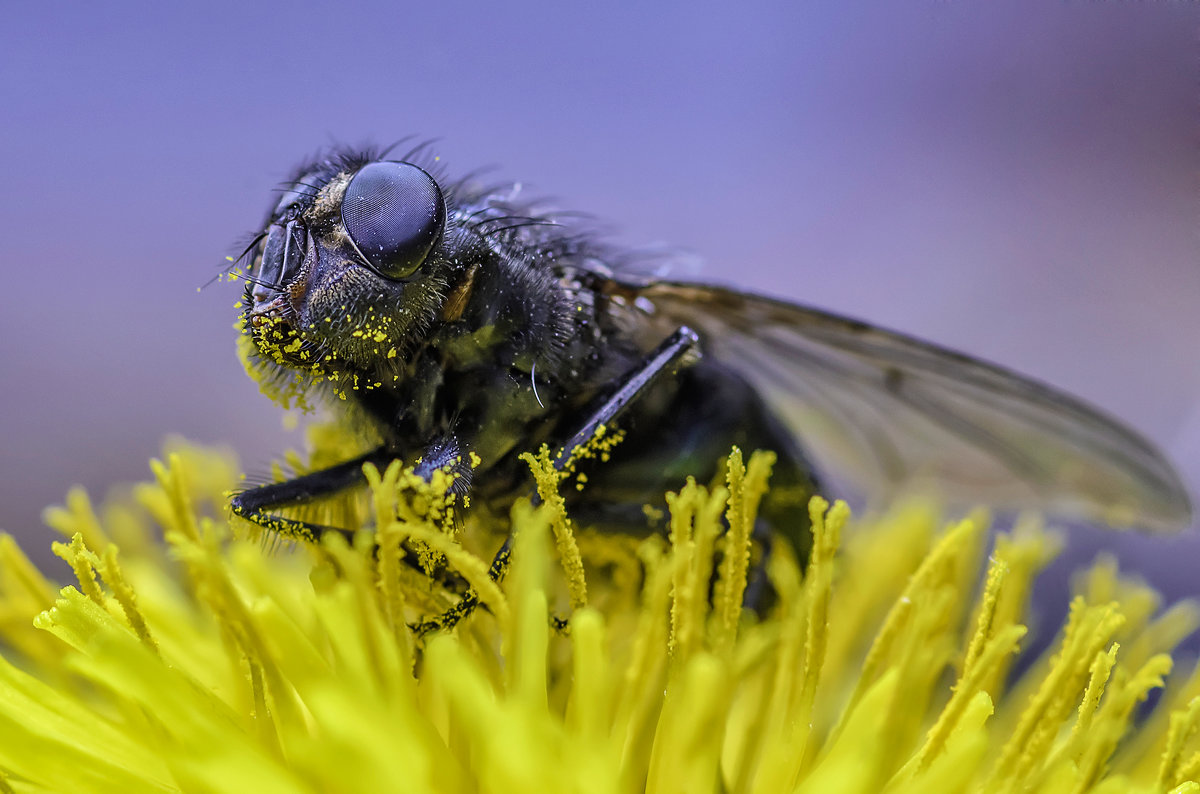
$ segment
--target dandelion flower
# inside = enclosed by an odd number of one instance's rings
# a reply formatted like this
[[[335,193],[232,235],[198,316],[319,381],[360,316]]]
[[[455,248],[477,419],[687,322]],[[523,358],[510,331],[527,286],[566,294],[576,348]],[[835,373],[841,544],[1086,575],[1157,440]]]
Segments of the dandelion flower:
[[[1084,575],[1054,648],[1014,676],[1033,580],[1053,553],[1053,537],[1030,526],[990,539],[983,521],[974,517],[941,529],[931,511],[908,507],[866,522],[852,519],[845,505],[812,500],[813,550],[804,569],[782,548],[766,562],[776,604],[759,617],[740,608],[749,573],[749,527],[768,476],[769,458],[732,456],[725,488],[689,485],[671,498],[671,538],[592,537],[574,528],[556,500],[514,507],[515,546],[510,574],[494,584],[468,536],[456,537],[421,510],[402,509],[403,473],[370,471],[370,511],[359,541],[269,551],[226,515],[226,492],[236,485],[235,464],[215,451],[175,443],[154,477],[96,511],[80,491],[46,514],[78,582],[60,589],[49,583],[8,536],[0,544],[0,791],[511,792],[1200,792],[1200,674],[1172,672],[1171,649],[1200,619],[1190,602],[1162,611],[1152,591],[1121,578],[1112,564],[1100,563]],[[476,588],[482,606],[451,630],[416,636],[409,625],[454,600],[401,556],[416,544]],[[1141,706],[1153,691],[1166,687],[1151,710]]]

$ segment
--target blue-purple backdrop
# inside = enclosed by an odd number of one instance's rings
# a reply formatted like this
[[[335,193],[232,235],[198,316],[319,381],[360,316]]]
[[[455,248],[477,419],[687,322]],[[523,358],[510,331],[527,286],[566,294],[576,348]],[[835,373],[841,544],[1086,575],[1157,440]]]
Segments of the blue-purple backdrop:
[[[707,4],[687,3],[331,3],[319,11],[298,3],[124,4],[8,4],[0,24],[0,222],[4,280],[0,293],[0,472],[0,526],[41,547],[39,511],[77,481],[99,494],[111,483],[143,478],[166,432],[235,445],[248,467],[261,466],[294,440],[280,430],[280,414],[242,373],[233,353],[234,286],[219,285],[197,294],[241,234],[259,224],[272,188],[298,158],[329,141],[385,142],[409,133],[440,137],[439,151],[453,170],[488,165],[613,223],[621,241],[671,243],[704,259],[704,275],[844,312],[958,347],[1058,384],[1129,420],[1165,448],[1200,494],[1200,264],[1197,257],[1199,13],[1192,4],[994,3],[972,2]],[[1200,592],[1194,573],[1198,541],[1119,541],[1123,556],[1173,592]]]

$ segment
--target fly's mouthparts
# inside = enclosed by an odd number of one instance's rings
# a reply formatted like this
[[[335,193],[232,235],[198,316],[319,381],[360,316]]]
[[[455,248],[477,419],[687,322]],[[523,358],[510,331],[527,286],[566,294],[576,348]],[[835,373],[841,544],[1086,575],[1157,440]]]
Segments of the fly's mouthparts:
[[[262,328],[269,323],[282,321],[286,306],[285,296],[277,293],[275,298],[268,302],[265,295],[261,297],[256,293],[254,296],[255,304],[249,311],[248,316],[250,325],[255,328]]]

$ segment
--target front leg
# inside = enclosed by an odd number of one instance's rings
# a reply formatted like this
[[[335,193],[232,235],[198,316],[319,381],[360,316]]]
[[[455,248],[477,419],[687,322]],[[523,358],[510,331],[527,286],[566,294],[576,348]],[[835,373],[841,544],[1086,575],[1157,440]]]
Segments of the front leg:
[[[289,480],[249,489],[234,495],[231,500],[231,509],[234,514],[287,539],[318,543],[325,534],[334,533],[349,537],[352,533],[344,528],[326,526],[282,516],[272,512],[280,508],[308,504],[365,482],[364,465],[370,463],[382,470],[397,456],[386,447],[380,447],[351,460]],[[462,499],[469,492],[472,470],[467,456],[462,452],[461,444],[455,436],[448,435],[428,445],[414,468],[414,472],[428,483],[437,471],[447,472],[452,479],[449,491]]]
[[[234,514],[287,539],[318,543],[324,535],[331,533],[340,534],[349,538],[350,531],[343,528],[325,526],[283,517],[270,511],[283,507],[307,504],[364,482],[363,466],[369,462],[383,469],[393,456],[382,446],[357,458],[289,480],[249,489],[234,495],[231,500],[231,507]]]

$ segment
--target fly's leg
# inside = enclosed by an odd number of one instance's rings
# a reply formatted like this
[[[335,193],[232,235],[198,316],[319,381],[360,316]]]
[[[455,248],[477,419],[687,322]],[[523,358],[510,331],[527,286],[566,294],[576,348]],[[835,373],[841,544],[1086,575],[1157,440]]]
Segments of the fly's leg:
[[[600,427],[614,421],[624,410],[664,377],[674,373],[685,358],[698,352],[699,339],[695,332],[685,326],[678,329],[643,360],[638,366],[623,377],[617,389],[597,405],[577,432],[566,442],[553,459],[553,467],[559,472],[569,464],[577,452],[591,441]],[[479,604],[478,594],[470,588],[455,605],[441,614],[409,626],[418,637],[433,631],[451,628],[464,618],[470,615]],[[490,578],[497,581],[503,578],[510,565],[513,539],[510,533],[497,552],[489,569]],[[556,628],[566,628],[566,622],[560,618],[553,618]],[[535,491],[531,501],[536,505],[540,500]]]
[[[437,471],[442,471],[450,475],[452,479],[447,491],[461,498],[469,492],[472,480],[473,470],[457,438],[451,435],[429,444],[414,468],[414,473],[425,481],[430,482]]]
[[[366,480],[363,470],[364,464],[371,463],[382,470],[395,458],[395,454],[382,446],[357,458],[283,482],[253,488],[234,495],[231,500],[231,509],[234,514],[284,538],[311,543],[319,543],[322,537],[329,533],[339,534],[350,540],[352,533],[344,528],[326,526],[280,516],[270,511],[283,507],[305,504],[361,484]],[[430,445],[415,468],[415,472],[428,482],[436,470],[447,471],[454,478],[450,490],[455,493],[465,493],[470,484],[471,469],[463,460],[456,439],[449,438]],[[447,588],[461,590],[463,583],[457,575],[447,574],[441,581]],[[426,570],[419,566],[414,555],[406,555],[404,559],[423,574]]]
[[[365,480],[363,465],[369,462],[383,468],[392,457],[383,446],[354,459],[283,482],[270,484],[246,490],[233,496],[231,500],[231,507],[234,514],[287,539],[308,542],[319,542],[323,535],[334,533],[349,537],[351,533],[345,529],[320,525],[283,517],[269,512],[275,508],[304,504],[359,484]]]
[[[349,537],[351,533],[346,529],[320,525],[272,514],[271,509],[308,503],[365,482],[363,465],[370,462],[382,470],[396,457],[382,446],[357,458],[283,482],[252,488],[234,495],[231,500],[231,507],[234,514],[288,539],[314,543],[330,532]],[[460,445],[454,437],[447,437],[431,444],[414,468],[414,472],[428,483],[436,471],[445,471],[452,476],[451,492],[462,495],[469,490],[472,470],[460,453]]]

